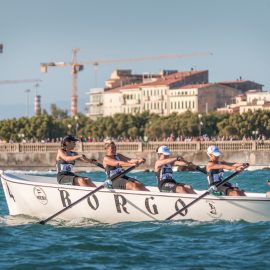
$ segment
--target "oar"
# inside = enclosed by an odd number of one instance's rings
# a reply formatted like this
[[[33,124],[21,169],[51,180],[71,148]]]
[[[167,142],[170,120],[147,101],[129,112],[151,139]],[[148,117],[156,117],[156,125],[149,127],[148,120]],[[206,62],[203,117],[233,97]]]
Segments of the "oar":
[[[177,159],[179,161],[181,161],[185,163],[191,167],[192,168],[193,168],[198,171],[203,172],[201,173],[207,174],[207,172],[203,169],[196,165],[190,162],[189,162],[182,157],[183,156],[178,156]]]
[[[91,163],[94,164],[99,167],[103,169],[105,169],[103,165],[96,160],[94,159],[93,158]]]
[[[102,184],[102,185],[98,187],[94,190],[90,192],[84,196],[74,202],[68,206],[59,211],[53,215],[44,220],[42,220],[39,222],[38,223],[43,225],[49,221],[50,220],[54,218],[70,208],[77,204],[85,199],[98,191],[104,187],[104,184]],[[125,170],[119,174],[116,175],[111,178],[110,180],[113,181],[123,176],[131,171],[140,165],[141,163],[138,164],[133,166]]]
[[[182,208],[164,220],[169,220],[176,216],[178,214],[179,214],[184,211],[197,202],[209,194],[212,188],[210,187],[207,191],[194,200],[193,201]],[[249,166],[248,162],[247,164],[244,164],[244,168],[240,171],[237,171],[232,174],[220,182],[213,186],[217,187],[221,186],[243,171],[243,170]]]

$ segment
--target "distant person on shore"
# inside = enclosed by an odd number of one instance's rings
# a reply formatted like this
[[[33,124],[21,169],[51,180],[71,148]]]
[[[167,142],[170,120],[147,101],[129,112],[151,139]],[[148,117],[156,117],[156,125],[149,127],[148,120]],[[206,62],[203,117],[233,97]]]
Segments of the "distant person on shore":
[[[59,184],[68,184],[82,186],[95,187],[95,184],[93,184],[90,178],[78,176],[73,172],[73,168],[75,164],[76,160],[77,160],[88,163],[92,163],[94,160],[89,159],[85,156],[84,155],[80,155],[76,152],[73,151],[76,145],[76,141],[80,141],[71,135],[69,135],[64,137],[61,143],[61,147],[62,148],[58,149],[56,160],[57,174],[57,180]]]
[[[189,163],[185,161],[182,157],[171,157],[171,152],[168,146],[164,145],[162,145],[157,149],[158,159],[155,164],[155,171],[157,179],[158,185],[159,190],[162,192],[168,192],[192,194],[196,194],[191,185],[190,185],[183,183],[176,182],[173,176],[173,173],[172,166],[181,166],[194,165],[191,163]]]
[[[269,191],[267,192],[266,193],[266,197],[270,197],[270,191]],[[267,181],[267,185],[270,186],[270,179],[268,180]]]
[[[231,163],[219,160],[220,156],[222,156],[222,154],[217,146],[213,145],[208,147],[207,151],[207,155],[208,155],[210,159],[206,167],[208,182],[210,188],[213,184],[216,184],[224,180],[223,175],[224,177],[224,168],[225,170],[236,171],[240,171],[244,169],[244,164],[242,163]],[[245,194],[243,190],[241,190],[237,187],[231,186],[233,185],[227,182],[224,185],[217,187],[217,191],[222,192],[222,194],[229,196],[245,196]]]
[[[106,151],[106,154],[103,160],[103,165],[108,178],[110,178],[124,171],[125,170],[121,167],[129,167],[135,165],[137,165],[144,162],[145,160],[141,158],[134,158],[132,159],[125,156],[119,153],[117,153],[116,145],[115,144],[112,140],[107,139],[103,141],[105,142],[104,146]],[[148,191],[148,190],[142,183],[135,179],[125,175],[112,181],[112,188],[117,189],[133,190]]]

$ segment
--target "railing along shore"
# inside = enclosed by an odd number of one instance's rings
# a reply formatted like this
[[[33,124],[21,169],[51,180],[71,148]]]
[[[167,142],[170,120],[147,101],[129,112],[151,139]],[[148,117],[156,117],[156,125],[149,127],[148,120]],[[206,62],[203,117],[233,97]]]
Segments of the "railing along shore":
[[[165,144],[168,145],[172,152],[184,152],[205,151],[209,146],[214,144],[218,146],[222,152],[231,151],[255,151],[259,150],[266,151],[270,150],[270,140],[266,140],[264,141],[202,141],[180,142],[146,142],[148,143],[140,142],[116,142],[117,148],[119,152],[155,152],[158,147]],[[0,143],[0,151],[3,153],[32,153],[53,152],[57,152],[58,148],[60,147],[60,143]],[[105,152],[104,143],[100,142],[84,142],[82,143],[77,143],[76,150],[79,152]]]

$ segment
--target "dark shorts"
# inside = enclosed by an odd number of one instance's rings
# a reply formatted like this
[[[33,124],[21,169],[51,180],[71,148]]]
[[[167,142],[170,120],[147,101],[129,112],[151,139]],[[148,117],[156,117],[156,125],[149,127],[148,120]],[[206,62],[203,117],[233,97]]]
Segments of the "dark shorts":
[[[221,194],[227,195],[229,194],[227,194],[229,190],[239,190],[239,188],[235,187],[234,187],[229,183],[225,183],[224,185],[217,187],[217,190],[221,192],[223,193]]]
[[[135,179],[130,177],[125,177],[123,178],[118,178],[113,181],[112,184],[113,189],[126,189],[126,184],[129,182],[139,182]]]
[[[160,191],[163,192],[167,192],[176,193],[176,190],[177,186],[182,186],[186,185],[183,183],[179,183],[175,181],[167,181],[163,183],[159,188]]]
[[[74,183],[74,178],[78,176],[77,175],[71,172],[68,172],[64,174],[58,173],[57,176],[57,182],[60,184],[69,185],[73,185]]]

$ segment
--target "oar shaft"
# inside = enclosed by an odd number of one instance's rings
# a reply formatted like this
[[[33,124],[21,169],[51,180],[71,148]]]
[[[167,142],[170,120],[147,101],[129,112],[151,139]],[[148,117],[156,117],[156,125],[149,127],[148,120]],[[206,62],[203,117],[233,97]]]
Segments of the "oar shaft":
[[[99,167],[103,169],[105,169],[103,165],[100,163],[96,161],[92,162],[92,164],[94,164]]]
[[[191,167],[192,167],[196,170],[201,172],[205,174],[207,174],[207,172],[203,169],[196,165],[192,163],[191,164],[192,164]],[[185,159],[181,157],[182,158],[181,161],[182,161],[188,165],[191,165],[189,164],[191,163],[185,160]]]

